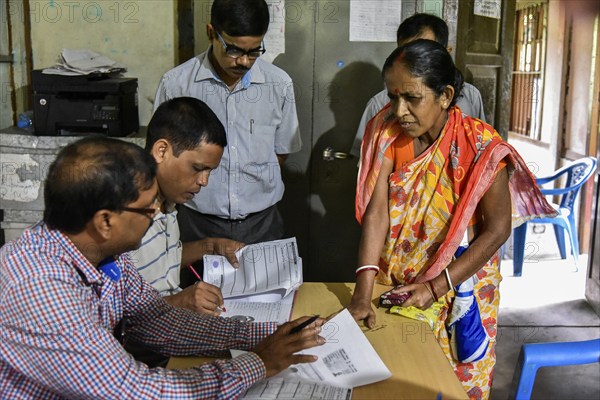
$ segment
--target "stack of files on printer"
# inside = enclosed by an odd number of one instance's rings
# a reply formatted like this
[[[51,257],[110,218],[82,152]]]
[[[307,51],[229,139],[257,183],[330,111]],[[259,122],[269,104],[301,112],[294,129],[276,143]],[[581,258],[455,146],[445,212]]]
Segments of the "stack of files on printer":
[[[70,76],[74,76],[96,74],[117,74],[125,72],[126,68],[110,58],[103,56],[88,49],[63,49],[56,64],[52,67],[43,70],[43,74],[53,74]]]

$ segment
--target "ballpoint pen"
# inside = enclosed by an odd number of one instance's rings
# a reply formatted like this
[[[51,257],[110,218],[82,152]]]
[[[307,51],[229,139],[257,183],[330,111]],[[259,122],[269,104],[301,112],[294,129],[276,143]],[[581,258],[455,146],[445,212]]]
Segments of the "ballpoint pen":
[[[191,264],[189,264],[188,267],[198,280],[200,282],[204,281],[202,279],[202,278],[197,272]],[[221,312],[226,312],[226,308],[224,306],[222,307],[217,305],[215,309]]]
[[[314,315],[307,320],[291,329],[289,334],[293,334],[299,332],[306,327],[315,321],[319,318],[319,315]]]

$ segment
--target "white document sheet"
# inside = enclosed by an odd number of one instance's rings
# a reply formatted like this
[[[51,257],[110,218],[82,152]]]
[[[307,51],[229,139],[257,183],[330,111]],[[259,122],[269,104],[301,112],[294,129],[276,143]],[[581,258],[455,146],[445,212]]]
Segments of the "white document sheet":
[[[352,389],[339,387],[311,382],[295,381],[291,381],[284,379],[273,378],[257,383],[250,388],[242,398],[248,400],[262,400],[267,399],[290,400],[294,399],[305,400],[319,399],[320,400],[351,400]]]
[[[224,256],[204,255],[204,280],[209,283],[220,288],[225,299],[237,296],[245,296],[281,290],[287,295],[299,287],[302,283],[302,262],[298,254],[296,238],[266,242],[245,246],[235,253],[241,265],[235,269]]]
[[[268,30],[264,37],[264,44],[266,48],[266,53],[260,58],[272,63],[277,56],[285,53],[285,35],[286,31],[285,27],[286,23],[286,14],[285,0],[267,0],[270,16],[270,20]]]
[[[318,356],[318,360],[312,363],[298,364],[293,366],[300,379],[343,387],[356,387],[380,381],[388,378],[392,375],[346,308],[323,326],[320,335],[328,341],[323,345],[302,351],[302,353]]]
[[[290,400],[294,399],[303,400],[321,399],[324,400],[350,400],[352,395],[352,388],[348,387],[340,387],[332,385],[315,382],[305,381],[299,379],[295,368],[291,367],[276,375],[259,382],[252,386],[242,398],[248,400],[260,400],[267,399]],[[245,351],[231,349],[232,359],[247,352]]]
[[[387,0],[350,0],[349,41],[353,42],[357,41],[372,42],[397,42],[396,34],[398,26],[401,21],[401,1],[397,0],[393,1]]]
[[[281,294],[274,292],[239,298],[235,298],[225,299],[224,304],[227,311],[220,314],[220,316],[248,322],[275,322],[282,324],[289,321],[292,310],[294,297],[296,292],[295,291],[282,298]]]

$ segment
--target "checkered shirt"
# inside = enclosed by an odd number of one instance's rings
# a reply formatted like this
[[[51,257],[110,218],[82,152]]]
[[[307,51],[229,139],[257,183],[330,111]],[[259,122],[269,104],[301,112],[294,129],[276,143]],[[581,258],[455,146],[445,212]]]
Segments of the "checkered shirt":
[[[168,356],[197,355],[216,356],[225,355],[228,349],[251,349],[261,339],[275,330],[277,325],[271,323],[249,324],[203,315],[172,307],[162,300],[155,290],[141,278],[125,255],[115,260],[123,276],[116,282],[90,264],[66,236],[40,223],[25,231],[21,238],[4,246],[0,253],[0,399],[56,399],[67,398],[90,399],[173,399],[200,398],[231,399],[240,397],[251,385],[265,377],[265,367],[258,356],[251,352],[235,359],[221,360],[186,370],[151,369],[135,360],[124,350],[115,333],[120,321],[127,321],[124,338],[133,337]]]

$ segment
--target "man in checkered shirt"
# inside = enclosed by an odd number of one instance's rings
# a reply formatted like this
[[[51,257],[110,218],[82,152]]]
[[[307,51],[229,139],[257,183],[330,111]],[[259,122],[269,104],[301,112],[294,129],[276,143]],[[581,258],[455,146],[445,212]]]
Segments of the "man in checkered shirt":
[[[298,333],[290,334],[291,329],[304,321],[304,317],[278,327],[272,323],[244,323],[196,313],[168,305],[149,284],[142,279],[124,253],[137,247],[157,211],[156,163],[142,148],[116,139],[93,137],[75,142],[62,149],[49,170],[45,186],[45,208],[43,221],[27,229],[19,239],[4,246],[0,253],[0,399],[57,399],[66,398],[113,399],[238,398],[256,382],[273,375],[292,364],[315,361],[314,356],[293,354],[325,342],[317,333],[324,320],[320,320]],[[122,347],[122,340],[132,337],[168,356],[196,355],[219,356],[234,348],[251,351],[235,359],[223,360],[181,371],[152,368],[134,360]]]

